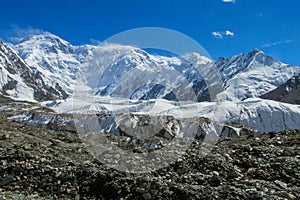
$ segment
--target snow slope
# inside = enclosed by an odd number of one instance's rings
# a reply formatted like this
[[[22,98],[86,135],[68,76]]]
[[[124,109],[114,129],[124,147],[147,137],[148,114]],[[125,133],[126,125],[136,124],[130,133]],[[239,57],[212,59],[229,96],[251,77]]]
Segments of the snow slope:
[[[155,56],[135,47],[118,45],[114,44],[110,44],[97,47],[93,53],[95,55],[89,61],[79,68],[83,69],[82,80],[92,91],[95,95],[116,97],[120,98],[137,99],[144,100],[161,98],[173,100],[190,100],[197,101],[197,98],[202,96],[205,86],[204,84],[196,91],[194,87],[197,82],[203,82],[201,75],[186,59],[179,57],[171,57]],[[199,55],[199,61],[203,63],[208,63],[212,61]]]
[[[298,69],[298,67],[285,64],[274,60],[260,51],[256,49],[249,53],[231,57],[230,59],[221,58],[216,61],[212,61],[198,54],[194,53],[180,57],[167,57],[151,55],[140,49],[133,47],[117,45],[106,45],[97,48],[91,61],[85,64],[87,73],[85,77],[87,85],[91,88],[96,95],[122,98],[137,99],[158,99],[162,98],[170,100],[182,100],[201,101],[222,100],[237,101],[249,98],[256,98],[276,88],[291,78]]]
[[[300,104],[300,71],[299,71],[290,79],[286,82],[270,92],[269,92],[262,96],[262,98],[267,99],[294,104]]]
[[[60,99],[67,98],[67,95],[59,85],[48,86],[45,82],[43,76],[36,68],[28,66],[24,60],[18,56],[16,52],[12,48],[0,41],[0,90],[1,94],[8,96],[12,98],[20,100],[35,101],[35,100],[40,101],[47,100]]]
[[[243,100],[243,99],[259,97],[264,94],[276,88],[285,82],[293,76],[293,74],[300,68],[293,66],[289,65],[276,61],[259,50],[256,49],[249,53],[231,57],[230,59],[219,58],[215,63],[221,74],[225,83],[224,87],[224,91],[218,95],[218,100]]]
[[[48,85],[54,85],[59,84],[64,90],[67,94],[71,94],[73,91],[73,83],[76,78],[76,74],[78,70],[79,65],[86,60],[88,56],[92,54],[92,50],[94,47],[90,45],[74,46],[67,42],[57,36],[50,33],[45,33],[43,34],[30,36],[24,39],[18,44],[15,47],[19,54],[25,61],[28,65],[35,68],[43,74],[44,78]]]

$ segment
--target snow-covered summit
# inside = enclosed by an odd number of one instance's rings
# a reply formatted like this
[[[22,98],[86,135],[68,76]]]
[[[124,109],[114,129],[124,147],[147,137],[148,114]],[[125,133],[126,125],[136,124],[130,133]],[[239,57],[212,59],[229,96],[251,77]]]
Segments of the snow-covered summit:
[[[53,34],[46,32],[46,33],[35,35],[31,35],[25,38],[19,42],[18,46],[21,46],[29,48],[43,48],[56,47],[62,50],[62,51],[67,50],[68,50],[71,45],[70,43]]]
[[[78,66],[85,61],[88,56],[92,54],[92,49],[95,47],[90,45],[76,46],[71,45],[70,43],[62,39],[57,36],[50,33],[45,33],[43,34],[30,36],[24,39],[18,44],[15,47],[19,54],[25,61],[29,66],[37,68],[45,77],[46,82],[50,85],[54,85],[58,83],[68,94],[72,94],[72,87],[75,76],[78,70]]]
[[[174,100],[174,98],[183,98],[186,93],[174,94],[183,89],[192,90],[190,83],[187,80],[184,73],[192,68],[188,62],[178,57],[168,57],[152,55],[141,49],[134,47],[111,44],[96,47],[94,54],[90,62],[87,63],[83,66],[87,67],[86,79],[89,86],[96,90],[94,94],[102,96],[109,96],[134,99],[146,99],[165,98]]]
[[[220,58],[214,63],[219,70],[223,78],[224,82],[224,91],[219,95],[219,99],[232,100],[241,100],[254,97],[258,97],[276,88],[292,77],[297,69],[297,67],[285,64],[281,62],[275,60],[258,49],[254,49],[254,50],[248,53],[235,56],[228,59]]]
[[[13,98],[21,100],[27,100],[32,101],[36,100],[38,101],[59,99],[63,99],[68,97],[64,90],[57,84],[53,85],[46,85],[43,74],[38,70],[34,67],[28,66],[26,62],[21,58],[18,55],[12,48],[5,44],[1,40],[0,45],[0,94],[7,95]]]

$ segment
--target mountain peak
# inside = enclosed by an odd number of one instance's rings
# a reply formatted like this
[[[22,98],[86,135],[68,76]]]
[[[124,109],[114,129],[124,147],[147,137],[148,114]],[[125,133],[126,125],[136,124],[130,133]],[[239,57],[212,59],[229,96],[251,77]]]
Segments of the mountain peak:
[[[257,48],[254,48],[252,51],[252,52],[257,53],[262,52],[260,53],[265,53],[263,51]]]
[[[209,58],[201,55],[201,54],[194,52],[192,53],[190,53],[183,56],[184,60],[185,59],[192,64],[199,65],[204,65],[209,63],[213,61]]]
[[[248,53],[246,53],[247,57],[250,59],[254,58],[260,55],[261,56],[267,56],[263,51],[258,49],[259,48],[256,48],[254,49]]]
[[[53,44],[66,46],[70,46],[71,44],[68,42],[62,39],[56,35],[53,34],[49,32],[45,32],[45,33],[33,35],[30,35],[19,42],[20,43],[16,45],[18,45],[27,44],[25,45],[32,44],[38,45],[43,44],[49,44],[47,45]]]
[[[18,50],[21,57],[25,58],[34,51],[38,51],[42,53],[43,54],[47,54],[52,53],[56,54],[59,52],[65,53],[63,54],[73,53],[74,50],[72,45],[68,42],[53,34],[48,32],[43,33],[35,35],[31,35],[20,41],[21,42],[15,46]]]

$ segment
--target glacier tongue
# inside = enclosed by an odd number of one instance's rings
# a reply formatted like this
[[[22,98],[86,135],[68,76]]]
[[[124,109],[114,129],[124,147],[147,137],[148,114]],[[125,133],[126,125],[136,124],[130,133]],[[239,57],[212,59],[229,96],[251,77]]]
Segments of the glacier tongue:
[[[237,126],[243,125],[251,128],[255,130],[259,133],[276,132],[285,130],[290,129],[300,129],[300,106],[268,100],[264,100],[256,98],[252,98],[244,101],[239,102],[227,101],[216,103],[199,103],[183,106],[179,108],[173,108],[164,112],[167,113],[174,114],[180,108],[182,116],[196,117],[200,116],[207,117],[212,120],[221,123]]]
[[[219,124],[237,126],[244,126],[249,127],[255,130],[259,133],[273,132],[289,129],[300,129],[300,106],[256,98],[251,98],[244,101],[235,102],[231,101],[213,102],[177,102],[165,100],[161,100],[141,101],[124,99],[120,99],[104,97],[95,97],[93,98],[88,98],[76,99],[76,101],[68,100],[52,107],[56,112],[61,113],[95,114],[107,113],[124,114],[137,114],[155,116],[172,116],[178,119],[192,118],[196,119],[200,117],[207,118],[218,123]]]

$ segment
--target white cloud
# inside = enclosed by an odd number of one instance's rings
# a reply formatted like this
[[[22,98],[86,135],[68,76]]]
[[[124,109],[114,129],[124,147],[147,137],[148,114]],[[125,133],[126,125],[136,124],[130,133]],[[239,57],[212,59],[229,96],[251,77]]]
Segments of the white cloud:
[[[228,3],[235,3],[237,1],[233,0],[222,0],[223,2]]]
[[[217,38],[220,39],[224,38],[223,37],[223,34],[221,32],[215,31],[211,33],[213,34],[212,35]]]
[[[234,37],[234,32],[230,31],[231,30],[227,30],[225,31],[215,31],[211,33],[215,38],[219,39],[223,39],[225,37],[229,38],[230,37]]]
[[[234,35],[234,33],[228,30],[226,30],[225,33],[226,36],[230,36],[233,37]]]
[[[293,42],[293,40],[280,40],[282,41],[271,42],[273,43],[268,43],[261,45],[261,47],[266,48],[276,46],[283,44],[285,44]]]
[[[7,32],[9,32],[9,37],[7,38],[9,42],[16,43],[30,35],[33,35],[46,33],[46,31],[39,29],[38,29],[31,27],[21,28],[16,25],[11,25],[11,29]]]

